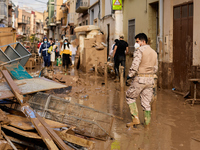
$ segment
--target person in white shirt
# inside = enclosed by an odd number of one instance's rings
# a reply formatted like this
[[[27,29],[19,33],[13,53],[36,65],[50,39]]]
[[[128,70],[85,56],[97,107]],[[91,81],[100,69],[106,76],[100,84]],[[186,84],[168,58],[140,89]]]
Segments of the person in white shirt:
[[[75,59],[77,48],[76,43],[75,45],[75,41],[72,41],[70,46],[72,47],[70,47],[72,52],[72,58],[71,56],[72,62],[72,66],[74,66]]]

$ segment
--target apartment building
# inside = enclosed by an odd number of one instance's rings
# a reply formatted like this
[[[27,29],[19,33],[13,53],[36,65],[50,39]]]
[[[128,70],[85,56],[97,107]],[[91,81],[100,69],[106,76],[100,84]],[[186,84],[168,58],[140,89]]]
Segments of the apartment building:
[[[14,13],[16,6],[14,4],[11,0],[2,0],[4,1],[0,1],[0,27],[11,27],[15,28],[15,13]]]
[[[90,16],[88,12],[88,11],[90,4],[90,0],[77,0],[76,5],[76,13],[78,13],[78,19],[77,17],[78,21],[77,19],[78,23],[78,26],[89,25],[90,23]]]
[[[54,13],[55,8],[53,7],[55,7],[55,3],[54,0],[49,0],[47,4],[47,8],[48,16],[47,20],[48,22],[48,37],[50,38],[54,38],[55,34],[55,31],[54,33],[56,26],[56,19]]]
[[[35,30],[36,32],[35,33],[37,38],[42,39],[44,35],[44,24],[43,19],[44,21],[43,16],[44,18],[43,13],[35,11]]]
[[[18,18],[17,20],[18,24],[18,28],[17,30],[18,34],[23,35],[27,35],[28,37],[31,33],[31,13],[26,11],[23,9],[18,9]]]
[[[63,4],[60,9],[61,9],[63,13],[62,24],[62,28],[61,35],[62,39],[67,38],[70,40],[74,40],[76,38],[75,34],[74,29],[76,26],[78,21],[77,20],[78,14],[74,11],[76,11],[76,4],[75,0],[69,0],[64,3]]]

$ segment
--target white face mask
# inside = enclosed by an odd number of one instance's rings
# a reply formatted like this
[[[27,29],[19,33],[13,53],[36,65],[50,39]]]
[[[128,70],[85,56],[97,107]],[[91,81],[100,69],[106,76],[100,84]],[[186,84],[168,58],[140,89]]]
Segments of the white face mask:
[[[137,49],[141,46],[137,43],[136,42],[134,46],[135,48],[136,49]]]

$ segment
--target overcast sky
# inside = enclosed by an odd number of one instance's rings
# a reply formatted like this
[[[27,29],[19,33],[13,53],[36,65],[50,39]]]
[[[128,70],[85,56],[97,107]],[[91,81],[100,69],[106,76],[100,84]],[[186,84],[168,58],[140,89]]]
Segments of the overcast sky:
[[[48,0],[12,0],[12,1],[16,6],[19,5],[19,7],[31,7],[34,11],[45,12],[43,11],[47,10],[47,4]]]

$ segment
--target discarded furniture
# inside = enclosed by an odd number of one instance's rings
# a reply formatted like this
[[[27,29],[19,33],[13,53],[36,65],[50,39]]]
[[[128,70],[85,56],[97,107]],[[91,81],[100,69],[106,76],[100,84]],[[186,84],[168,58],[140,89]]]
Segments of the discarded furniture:
[[[25,64],[26,64],[28,60],[31,55],[31,54],[21,43],[17,42],[16,43],[12,43],[7,45],[1,46],[0,47],[0,66],[7,65],[5,64],[10,64],[14,62],[21,62],[19,63],[23,66],[25,66]],[[14,46],[15,46],[15,48],[11,47]],[[4,49],[5,49],[5,51],[1,50]]]
[[[189,79],[190,82],[193,82],[194,86],[194,97],[191,99],[186,99],[185,102],[186,105],[186,102],[191,101],[192,101],[191,107],[192,106],[193,106],[195,102],[200,101],[200,99],[197,99],[196,97],[197,93],[197,89],[196,86],[199,81],[200,83],[200,79]]]
[[[32,69],[36,67],[36,62],[34,58],[29,58],[29,59],[25,66],[26,69]]]
[[[18,102],[21,106],[21,110],[25,115],[28,119],[29,118],[37,131],[48,148],[48,149],[57,150],[59,146],[60,149],[68,149],[68,147],[64,142],[53,130],[45,121],[32,110],[28,104],[24,102],[23,97],[23,95],[21,95],[20,91],[16,84],[13,80],[9,74],[7,70],[3,70],[1,71],[5,79],[9,85]]]
[[[28,102],[31,107],[41,116],[47,119],[49,119],[63,123],[64,123],[72,127],[76,127],[75,132],[79,134],[103,140],[107,140],[107,137],[111,136],[110,133],[111,133],[112,125],[114,120],[114,116],[110,114],[96,110],[92,108],[86,106],[71,102],[69,100],[58,97],[52,95],[39,92],[33,96]]]

